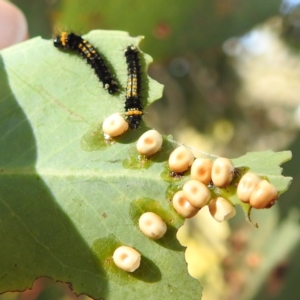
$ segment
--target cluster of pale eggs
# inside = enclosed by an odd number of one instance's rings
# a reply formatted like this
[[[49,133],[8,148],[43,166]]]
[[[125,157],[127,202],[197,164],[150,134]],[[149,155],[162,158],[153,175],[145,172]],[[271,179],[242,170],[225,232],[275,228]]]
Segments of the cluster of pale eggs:
[[[214,161],[208,158],[195,158],[192,152],[186,146],[179,146],[170,154],[168,162],[170,170],[176,174],[181,174],[190,169],[191,179],[186,182],[181,189],[175,193],[172,199],[173,206],[179,215],[185,218],[190,218],[196,215],[199,210],[208,204],[210,213],[214,219],[220,222],[227,220],[236,214],[235,209],[231,202],[223,197],[218,196],[212,198],[210,190],[208,186],[215,186],[219,188],[225,188],[230,185],[235,175],[235,168],[231,160],[226,158],[218,157]],[[258,209],[265,208],[272,206],[278,197],[278,192],[276,188],[266,180],[251,172],[246,172],[241,178],[237,186],[237,196],[243,202],[248,203],[253,207]],[[167,226],[160,216],[152,212],[145,212],[139,219],[139,227],[142,233],[148,237],[154,239],[158,239],[163,237],[167,230]],[[113,258],[114,262],[119,268],[128,272],[133,272],[140,266],[141,256],[139,252],[133,248],[126,246],[121,246],[114,251]],[[149,130],[140,136],[137,142],[136,147],[139,154],[149,157],[155,154],[161,149],[163,141],[162,135],[155,130]],[[103,121],[102,129],[106,137],[115,137],[124,133],[128,128],[128,124],[124,118],[119,114],[115,113]]]

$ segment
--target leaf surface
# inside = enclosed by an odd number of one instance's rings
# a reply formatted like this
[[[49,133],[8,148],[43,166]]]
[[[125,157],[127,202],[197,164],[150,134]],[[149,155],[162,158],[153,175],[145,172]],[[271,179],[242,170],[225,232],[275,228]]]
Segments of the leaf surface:
[[[164,149],[149,162],[140,161],[135,150],[135,141],[146,128],[142,126],[138,131],[130,131],[112,143],[106,143],[101,132],[101,121],[110,114],[124,111],[124,96],[127,79],[127,67],[123,51],[129,44],[138,45],[140,38],[132,38],[123,32],[93,31],[84,37],[101,52],[108,63],[121,87],[120,95],[111,96],[102,87],[92,69],[76,54],[61,51],[53,47],[52,41],[35,38],[1,52],[0,67],[0,213],[0,292],[22,290],[31,287],[34,280],[42,276],[47,276],[55,280],[69,283],[76,294],[84,293],[96,299],[200,299],[201,289],[199,282],[188,275],[184,258],[184,249],[176,239],[176,231],[184,222],[171,207],[167,191],[170,184],[161,178],[170,145],[164,141]],[[145,211],[158,212],[168,225],[168,234],[158,242],[148,239],[138,230],[137,219]],[[142,265],[135,273],[127,273],[116,268],[112,261],[113,250],[120,245],[128,245],[137,249],[142,255]],[[143,74],[143,101],[145,107],[161,96],[162,86]],[[144,53],[140,58],[144,71],[152,59]]]

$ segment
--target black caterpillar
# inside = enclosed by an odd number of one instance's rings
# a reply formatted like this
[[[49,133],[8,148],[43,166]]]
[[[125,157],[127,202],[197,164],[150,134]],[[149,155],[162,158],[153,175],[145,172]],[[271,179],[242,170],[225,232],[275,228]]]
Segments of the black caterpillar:
[[[73,50],[78,52],[87,62],[94,70],[97,76],[102,83],[104,88],[111,94],[115,94],[119,89],[117,84],[110,72],[104,60],[101,56],[89,42],[81,37],[72,33],[62,32],[60,36],[56,36],[53,40],[54,46],[60,49],[67,50]]]
[[[139,61],[139,54],[138,50],[135,46],[131,45],[126,48],[125,53],[126,60],[128,67],[128,77],[126,91],[125,112],[126,118],[128,122],[130,128],[137,129],[142,119],[143,112],[142,111],[143,107],[141,101],[141,71]]]

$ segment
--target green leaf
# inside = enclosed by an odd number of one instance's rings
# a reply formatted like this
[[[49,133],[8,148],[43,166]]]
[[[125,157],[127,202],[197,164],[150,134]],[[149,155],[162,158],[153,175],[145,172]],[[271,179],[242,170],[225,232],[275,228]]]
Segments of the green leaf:
[[[250,170],[260,176],[265,176],[279,191],[281,193],[285,192],[288,188],[291,182],[292,178],[290,177],[284,177],[281,175],[282,171],[281,165],[287,161],[291,160],[292,156],[291,151],[274,152],[269,150],[268,151],[256,152],[247,153],[247,154],[241,157],[232,160],[236,168],[246,166]]]
[[[52,41],[36,38],[1,52],[0,69],[0,237],[0,292],[22,290],[31,287],[34,280],[42,276],[47,276],[55,280],[69,283],[76,294],[84,293],[98,299],[200,299],[201,289],[199,282],[188,275],[183,250],[175,235],[183,221],[171,207],[168,195],[169,182],[161,178],[170,144],[164,141],[164,149],[149,162],[138,161],[134,143],[145,127],[128,132],[111,144],[106,144],[100,131],[102,119],[115,112],[123,112],[125,87],[127,79],[127,67],[123,52],[125,46],[138,44],[141,38],[132,38],[123,32],[94,31],[85,36],[105,57],[121,86],[121,93],[112,97],[102,87],[93,71],[78,55],[61,51],[53,47]],[[169,233],[159,241],[148,240],[137,228],[137,218],[145,211],[158,212],[167,223]],[[142,263],[137,272],[127,273],[115,268],[111,258],[116,247],[122,244],[136,248],[142,255]],[[143,75],[143,101],[145,107],[161,96],[163,86]],[[140,59],[144,70],[152,59],[144,53]]]
[[[287,190],[292,181],[292,177],[285,177],[281,175],[282,171],[280,165],[292,159],[292,153],[289,151],[275,152],[268,150],[269,151],[256,152],[252,152],[238,158],[232,160],[236,168],[243,170],[244,166],[248,172],[249,171],[255,173],[263,178],[265,178],[276,187],[280,194],[281,194]],[[235,182],[233,182],[232,187],[235,189],[229,191],[230,196],[227,198],[233,203],[241,206],[250,222],[250,215],[251,207],[250,205],[239,200],[236,194]]]

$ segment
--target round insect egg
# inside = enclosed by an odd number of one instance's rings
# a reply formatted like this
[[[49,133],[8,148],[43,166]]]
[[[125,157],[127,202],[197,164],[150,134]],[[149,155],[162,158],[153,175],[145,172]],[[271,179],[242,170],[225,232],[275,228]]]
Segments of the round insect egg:
[[[136,148],[139,153],[146,156],[150,156],[158,152],[162,145],[163,141],[162,135],[158,132],[155,130],[150,130],[141,135],[137,142]]]
[[[237,190],[237,195],[240,200],[244,202],[249,202],[250,198],[251,195],[254,190],[262,179],[257,175],[256,174],[251,172],[248,172],[244,175],[243,175],[238,185]]]
[[[133,272],[140,266],[141,256],[139,252],[132,248],[128,246],[121,246],[115,250],[112,258],[117,267],[118,267],[123,270],[129,272]]]
[[[216,221],[221,222],[229,219],[235,216],[236,212],[235,208],[229,201],[224,198],[220,197],[215,197],[217,198],[212,199],[209,204],[209,210],[211,214]]]
[[[185,147],[181,146],[177,148],[170,154],[169,159],[169,166],[171,170],[177,173],[181,173],[186,171],[192,164],[194,160],[194,156],[192,152]]]
[[[190,218],[196,215],[199,210],[199,208],[194,207],[185,197],[183,191],[178,191],[173,197],[172,201],[174,209],[176,210],[178,214],[185,218]]]
[[[273,205],[277,199],[278,197],[278,192],[276,188],[266,180],[261,180],[257,186],[251,194],[249,202],[252,207],[259,209],[263,208],[267,208]]]
[[[102,125],[102,128],[103,132],[111,137],[115,137],[121,135],[125,132],[126,132],[128,128],[128,124],[124,118],[118,113],[114,113],[105,119]]]
[[[211,196],[210,192],[206,185],[196,180],[189,180],[184,184],[183,188],[183,192],[184,196],[194,207],[201,208],[206,205],[209,200]]]
[[[142,214],[140,218],[139,219],[139,227],[143,234],[150,238],[154,239],[158,239],[162,237],[163,237],[167,230],[167,226],[165,222],[156,214],[152,212],[147,212],[143,214]]]
[[[213,163],[214,162],[210,159],[204,158],[196,158],[191,167],[191,179],[194,179],[199,181],[207,185],[210,183],[211,179],[211,174]]]
[[[233,178],[234,174],[234,166],[231,160],[226,158],[219,157],[214,161],[212,169],[212,175],[211,173],[213,183],[218,187],[222,188],[228,186],[231,182]]]

